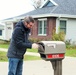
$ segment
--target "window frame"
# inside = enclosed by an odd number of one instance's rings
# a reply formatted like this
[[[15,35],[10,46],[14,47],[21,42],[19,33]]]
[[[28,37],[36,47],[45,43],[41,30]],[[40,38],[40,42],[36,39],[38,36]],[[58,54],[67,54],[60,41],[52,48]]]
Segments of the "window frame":
[[[38,19],[38,36],[46,36],[47,34],[47,18],[42,18],[44,19]],[[42,29],[42,33],[40,35],[39,30],[39,21],[43,22],[42,23],[42,26],[41,24],[42,27],[41,26]],[[44,26],[45,28],[44,24],[45,20],[46,22],[46,34],[44,34],[45,29]]]
[[[63,29],[65,34],[66,34],[66,32],[67,20],[66,19],[62,19],[59,21],[60,31],[59,31],[60,33],[62,28]],[[61,21],[65,21],[65,27],[61,27],[60,25],[62,24],[60,23]]]

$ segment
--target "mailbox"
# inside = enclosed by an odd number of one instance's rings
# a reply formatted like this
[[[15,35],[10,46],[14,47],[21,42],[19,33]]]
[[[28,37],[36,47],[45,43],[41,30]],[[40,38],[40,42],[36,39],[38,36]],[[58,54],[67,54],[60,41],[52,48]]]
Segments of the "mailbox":
[[[38,43],[39,45],[38,51],[42,59],[47,60],[57,60],[55,59],[59,60],[57,59],[63,59],[65,56],[65,52],[66,46],[65,48],[65,43],[61,41],[41,41]]]

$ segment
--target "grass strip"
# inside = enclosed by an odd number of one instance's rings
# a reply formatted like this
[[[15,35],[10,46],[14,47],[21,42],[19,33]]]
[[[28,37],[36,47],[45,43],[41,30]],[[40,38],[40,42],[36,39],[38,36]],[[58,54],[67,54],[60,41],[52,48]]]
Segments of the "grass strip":
[[[35,60],[40,60],[41,58],[37,56],[28,55],[24,55],[24,61]],[[0,62],[3,62],[8,61],[7,55],[6,57],[7,52],[1,51],[0,52]]]

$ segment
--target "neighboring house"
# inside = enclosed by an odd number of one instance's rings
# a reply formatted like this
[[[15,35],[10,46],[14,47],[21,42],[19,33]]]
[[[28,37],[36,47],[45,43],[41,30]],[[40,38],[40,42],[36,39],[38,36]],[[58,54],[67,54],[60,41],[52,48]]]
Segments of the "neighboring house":
[[[4,27],[1,23],[0,25],[0,39],[4,39],[4,34],[3,36],[4,32]]]
[[[76,42],[76,0],[47,0],[47,2],[46,0],[40,8],[39,8],[24,14],[18,16],[13,18],[7,19],[3,21],[6,25],[7,27],[9,23],[11,23],[12,31],[13,31],[14,26],[18,21],[22,19],[26,16],[28,15],[32,16],[35,20],[35,25],[31,31],[31,33],[30,37],[34,38],[45,39],[51,39],[52,35],[53,29],[56,28],[56,33],[61,32],[59,31],[64,31],[66,35],[65,38],[65,40],[71,40],[72,42]],[[9,35],[8,33],[7,35]],[[10,33],[11,35],[11,32]]]
[[[13,29],[12,30],[13,26],[14,25],[10,25],[12,24],[10,23],[6,24],[0,24],[0,39],[5,40],[10,40],[11,38],[12,33]]]

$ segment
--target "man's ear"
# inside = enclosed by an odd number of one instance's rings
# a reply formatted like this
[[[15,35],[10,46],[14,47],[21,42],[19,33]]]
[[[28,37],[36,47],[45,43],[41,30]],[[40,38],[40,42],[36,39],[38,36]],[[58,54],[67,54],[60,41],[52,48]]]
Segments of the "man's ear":
[[[23,24],[27,26],[27,22],[23,22],[25,23]]]

